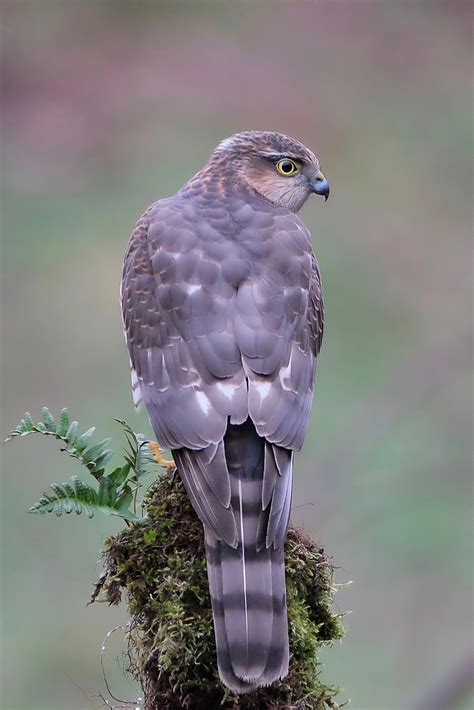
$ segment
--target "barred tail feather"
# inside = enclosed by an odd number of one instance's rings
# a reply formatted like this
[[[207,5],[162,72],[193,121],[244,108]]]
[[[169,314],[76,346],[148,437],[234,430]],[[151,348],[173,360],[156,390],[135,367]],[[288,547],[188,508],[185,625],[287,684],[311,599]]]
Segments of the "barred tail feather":
[[[268,685],[288,673],[288,637],[283,550],[266,549],[256,552],[255,546],[250,560],[248,555],[243,565],[241,550],[232,548],[216,539],[211,533],[205,536],[209,583],[213,613],[219,674],[226,686],[237,693],[249,692],[262,685]],[[245,568],[247,594],[243,593],[244,587],[243,572]],[[237,579],[240,589],[235,590]]]
[[[246,693],[287,675],[289,654],[283,545],[287,528],[291,496],[291,452],[271,444],[258,436],[251,421],[247,420],[243,425],[229,425],[224,440],[208,450],[194,451],[183,449],[176,451],[175,459],[193,504],[204,525],[208,575],[213,614],[219,674],[226,686],[237,693]]]

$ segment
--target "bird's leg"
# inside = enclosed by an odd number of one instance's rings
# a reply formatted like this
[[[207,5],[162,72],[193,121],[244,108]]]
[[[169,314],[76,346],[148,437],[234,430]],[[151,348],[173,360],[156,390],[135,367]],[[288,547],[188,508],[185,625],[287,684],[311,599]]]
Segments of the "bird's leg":
[[[163,467],[170,473],[176,471],[176,465],[174,461],[165,459],[159,446],[157,442],[149,442],[148,445],[149,450],[152,452],[153,457],[157,464]]]

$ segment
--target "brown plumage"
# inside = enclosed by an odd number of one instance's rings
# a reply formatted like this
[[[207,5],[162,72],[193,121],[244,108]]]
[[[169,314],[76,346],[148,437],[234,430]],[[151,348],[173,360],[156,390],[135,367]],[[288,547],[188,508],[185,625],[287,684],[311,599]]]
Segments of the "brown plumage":
[[[289,658],[283,549],[290,509],[293,451],[301,449],[311,406],[315,365],[323,334],[323,306],[319,273],[308,230],[295,214],[312,192],[328,196],[329,188],[314,154],[298,141],[278,133],[254,131],[238,134],[222,142],[202,169],[172,197],[155,202],[138,221],[126,252],[121,293],[124,327],[131,361],[134,402],[144,401],[158,442],[171,450],[192,503],[203,524],[220,677],[230,689],[243,693],[287,675]]]

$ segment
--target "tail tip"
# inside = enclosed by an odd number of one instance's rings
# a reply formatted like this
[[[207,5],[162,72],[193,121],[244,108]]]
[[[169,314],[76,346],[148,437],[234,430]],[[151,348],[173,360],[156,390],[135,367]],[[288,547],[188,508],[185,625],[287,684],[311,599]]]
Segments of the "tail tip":
[[[274,683],[283,680],[288,674],[288,665],[277,672],[272,674],[266,673],[256,677],[246,676],[239,677],[233,673],[225,672],[219,667],[219,675],[222,682],[228,689],[237,694],[244,694],[252,692],[259,688],[268,687]]]

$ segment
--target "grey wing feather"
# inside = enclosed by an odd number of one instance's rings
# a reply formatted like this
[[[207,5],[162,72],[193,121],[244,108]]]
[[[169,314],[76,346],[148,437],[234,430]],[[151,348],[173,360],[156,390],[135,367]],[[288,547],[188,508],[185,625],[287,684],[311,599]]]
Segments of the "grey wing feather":
[[[274,219],[272,249],[264,270],[240,287],[236,299],[235,329],[237,342],[242,353],[243,366],[249,382],[249,413],[260,436],[282,447],[298,451],[302,446],[311,409],[316,358],[321,344],[323,328],[323,306],[318,266],[312,250],[309,232],[295,215],[283,214]]]
[[[217,264],[202,266],[204,258],[193,231],[173,199],[157,202],[140,219],[131,238],[124,265],[121,297],[124,327],[132,368],[132,386],[135,392],[135,401],[143,400],[147,407],[153,428],[161,445],[172,449],[182,447],[200,449],[221,442],[230,416],[232,423],[242,423],[247,416],[247,388],[228,313],[228,287]]]
[[[160,445],[174,450],[174,456],[191,500],[202,522],[230,546],[235,546],[237,539],[235,517],[230,504],[230,481],[225,458],[223,439],[229,421],[240,425],[247,417],[247,388],[228,313],[228,288],[217,264],[206,263],[191,229],[173,200],[164,200],[151,207],[140,219],[132,235],[125,259],[121,295],[124,329],[131,362],[134,401],[144,400],[152,425]]]
[[[197,451],[186,449],[178,449],[173,452],[174,458],[190,499],[201,520],[208,529],[213,531],[217,538],[223,541],[233,548],[237,546],[238,536],[234,512],[230,504],[230,481],[224,454],[224,442],[215,447],[216,453],[210,461],[207,450]],[[207,463],[203,462],[207,459]]]

